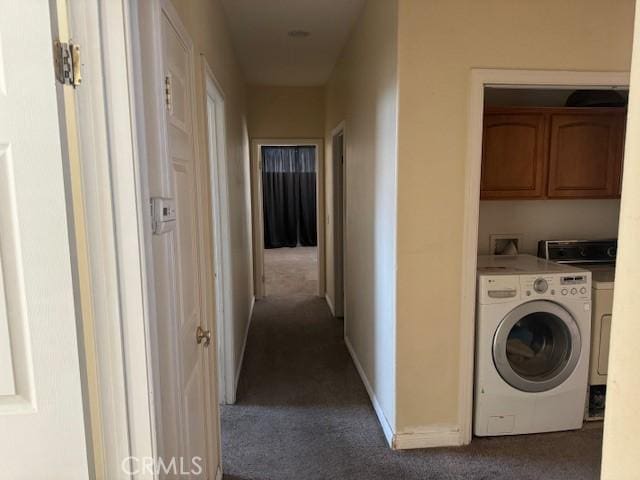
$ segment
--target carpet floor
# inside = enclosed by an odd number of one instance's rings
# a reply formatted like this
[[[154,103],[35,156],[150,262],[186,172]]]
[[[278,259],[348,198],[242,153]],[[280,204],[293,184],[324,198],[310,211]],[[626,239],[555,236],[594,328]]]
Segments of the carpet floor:
[[[257,302],[249,334],[244,363],[239,385],[237,404],[222,407],[223,468],[226,480],[402,479],[529,480],[586,480],[599,478],[602,436],[601,424],[590,424],[580,431],[511,437],[475,438],[471,445],[463,447],[402,451],[392,451],[388,447],[366,392],[344,344],[342,322],[332,317],[324,299],[306,295],[273,297]]]
[[[267,296],[301,294],[316,295],[318,290],[318,268],[317,247],[303,247],[299,246],[294,248],[265,249],[264,255],[265,288]]]

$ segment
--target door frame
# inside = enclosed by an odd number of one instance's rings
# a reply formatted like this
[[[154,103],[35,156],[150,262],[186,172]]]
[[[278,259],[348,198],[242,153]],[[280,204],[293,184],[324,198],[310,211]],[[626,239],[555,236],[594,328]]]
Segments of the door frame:
[[[325,273],[325,223],[324,218],[325,212],[324,183],[324,138],[253,138],[251,142],[251,193],[253,250],[254,282],[255,298],[263,298],[265,294],[264,261],[264,229],[261,168],[261,150],[263,146],[316,146],[316,205],[317,239],[318,296],[323,296],[326,290]]]
[[[229,251],[230,239],[230,222],[228,188],[225,95],[219,83],[203,55],[201,55],[202,71],[204,85],[206,130],[209,173],[211,219],[211,236],[212,266],[215,296],[216,335],[218,384],[218,398],[221,403],[230,404],[235,402],[235,375],[232,356],[234,343],[232,322],[233,317],[232,278],[231,255]],[[214,101],[216,121],[216,145],[217,153],[214,159],[211,153],[209,114],[208,100]]]
[[[150,223],[141,181],[141,157],[145,151],[138,142],[141,100],[135,95],[137,66],[132,62],[138,48],[134,26],[137,12],[130,2],[101,2],[97,0],[67,0],[66,5],[71,32],[75,41],[81,44],[84,82],[76,92],[76,125],[78,133],[82,198],[85,208],[86,245],[90,274],[89,284],[91,308],[95,329],[92,340],[95,353],[98,395],[99,401],[90,406],[100,418],[101,441],[95,441],[92,448],[101,450],[93,455],[104,460],[95,470],[96,478],[123,478],[125,462],[131,458],[141,459],[155,456],[157,450],[154,397],[151,383],[152,373],[150,345],[150,306],[148,294],[144,231]],[[146,470],[127,477],[139,479],[152,479],[156,476]],[[108,44],[109,55],[99,55],[105,48]]]
[[[334,290],[334,298],[331,300],[325,292],[328,303],[335,317],[340,317],[345,318],[344,324],[346,325],[346,276],[345,259],[347,258],[346,251],[346,244],[344,236],[345,230],[347,209],[346,208],[346,165],[343,163],[339,165],[333,151],[335,137],[341,134],[343,138],[342,151],[342,158],[346,159],[346,123],[343,119],[331,132],[332,178],[332,195],[333,199],[331,216],[332,220],[326,222],[331,232],[333,243],[333,259],[332,257],[334,280],[333,278]],[[336,187],[340,188],[342,201],[342,205],[338,207],[336,204]],[[342,273],[342,278],[339,293],[337,278],[337,274],[338,268]],[[336,254],[337,248],[337,239],[340,239],[339,246],[341,253],[341,265]],[[340,225],[336,224],[335,220],[337,217],[338,208],[342,211]],[[340,182],[336,182],[336,172],[339,168],[341,172]],[[337,299],[341,297],[341,302]]]
[[[460,440],[462,444],[470,444],[472,436],[474,365],[475,306],[476,302],[475,293],[477,260],[482,150],[482,135],[485,87],[553,88],[616,87],[629,88],[630,72],[556,71],[544,70],[473,69],[470,74],[469,95],[467,150],[465,168],[465,187],[463,231],[460,308],[460,358],[458,412],[458,421],[461,429]]]

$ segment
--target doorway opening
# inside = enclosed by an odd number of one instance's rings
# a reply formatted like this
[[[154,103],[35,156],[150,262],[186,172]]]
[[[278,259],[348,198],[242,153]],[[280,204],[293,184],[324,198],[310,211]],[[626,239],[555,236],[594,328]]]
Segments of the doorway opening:
[[[206,96],[206,114],[211,212],[211,239],[213,256],[212,260],[215,303],[217,363],[219,398],[220,403],[235,403],[235,384],[232,353],[233,343],[232,306],[232,288],[233,283],[229,249],[230,241],[230,225],[228,199],[228,186],[226,160],[225,109],[224,97],[221,89],[205,59],[202,56]]]
[[[292,295],[296,294],[321,295],[324,291],[324,237],[323,208],[322,140],[267,140],[254,142],[252,176],[254,235],[254,264],[256,297]]]
[[[333,173],[332,177],[333,199],[332,213],[333,223],[333,255],[334,287],[334,305],[331,301],[328,297],[328,302],[335,316],[343,319],[345,315],[345,270],[344,266],[345,254],[345,239],[344,235],[346,214],[345,167],[344,121],[342,122],[332,131],[332,165]]]
[[[261,150],[261,168],[263,211],[265,282],[265,295],[316,294],[318,281],[317,260],[316,152],[314,146],[263,146]]]
[[[459,415],[466,443],[471,442],[474,413],[473,391],[475,383],[474,371],[483,370],[483,365],[474,365],[476,350],[476,295],[478,254],[537,255],[538,242],[557,238],[608,237],[603,231],[611,222],[610,229],[615,235],[617,228],[620,188],[618,165],[621,169],[621,150],[626,112],[623,107],[608,105],[599,110],[592,105],[585,105],[585,110],[571,103],[585,97],[585,91],[621,92],[619,96],[624,99],[629,81],[628,74],[613,72],[575,72],[492,70],[479,70],[472,71],[471,86],[465,208],[461,308],[462,315],[461,342],[460,408]],[[588,219],[583,210],[587,207],[606,216],[606,222],[579,222],[580,218]],[[497,224],[504,221],[521,222],[518,226]],[[504,213],[507,208],[515,209],[521,213]],[[515,148],[517,155],[508,154],[508,148]],[[573,164],[579,161],[585,164],[580,168]],[[554,207],[546,214],[540,209]],[[595,138],[600,138],[605,145],[600,145]],[[507,129],[510,135],[500,136]],[[557,218],[566,213],[566,219]]]

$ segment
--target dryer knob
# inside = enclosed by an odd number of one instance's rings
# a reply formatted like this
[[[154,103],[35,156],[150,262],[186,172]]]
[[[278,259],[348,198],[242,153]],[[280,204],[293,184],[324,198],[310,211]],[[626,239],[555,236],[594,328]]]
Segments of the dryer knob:
[[[534,289],[537,293],[542,294],[546,292],[548,288],[548,283],[544,278],[539,278],[534,281],[534,286],[533,284]]]

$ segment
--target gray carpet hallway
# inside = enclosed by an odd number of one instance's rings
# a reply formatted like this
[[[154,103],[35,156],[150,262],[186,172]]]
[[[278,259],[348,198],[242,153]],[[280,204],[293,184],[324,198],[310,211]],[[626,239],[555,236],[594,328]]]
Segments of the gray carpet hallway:
[[[283,247],[285,248],[264,249],[264,262],[265,288],[267,296],[278,295],[305,294],[314,295],[318,293],[318,262],[317,247],[306,247],[298,246],[294,248]]]
[[[583,480],[599,478],[602,436],[601,424],[589,424],[582,431],[512,437],[474,438],[471,445],[463,447],[400,451],[392,451],[388,447],[366,392],[344,343],[342,321],[333,318],[324,300],[310,295],[296,295],[285,297],[269,297],[256,303],[239,385],[237,405],[222,406],[223,469],[227,480],[384,479],[466,479],[470,480],[511,479],[542,479]]]

